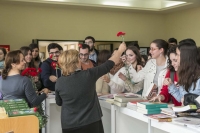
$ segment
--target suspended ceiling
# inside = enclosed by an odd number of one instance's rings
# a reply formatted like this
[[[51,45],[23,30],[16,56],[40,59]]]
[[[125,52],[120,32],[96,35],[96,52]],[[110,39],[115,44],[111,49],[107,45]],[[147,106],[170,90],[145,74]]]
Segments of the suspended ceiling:
[[[19,3],[20,2],[32,4],[34,3],[41,4],[48,4],[61,5],[76,6],[100,8],[119,9],[132,10],[147,11],[162,12],[173,11],[173,10],[189,8],[199,6],[200,4],[200,0],[0,0],[2,1]]]

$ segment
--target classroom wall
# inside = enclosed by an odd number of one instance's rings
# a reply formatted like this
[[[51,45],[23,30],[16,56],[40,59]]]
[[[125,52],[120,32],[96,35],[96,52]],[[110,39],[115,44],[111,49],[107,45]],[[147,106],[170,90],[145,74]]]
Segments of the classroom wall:
[[[90,35],[94,36],[96,40],[115,41],[121,41],[121,38],[116,37],[117,32],[122,31],[126,32],[125,39],[127,41],[132,41],[137,40],[140,46],[149,46],[151,41],[157,38],[165,38],[166,34],[165,31],[165,15],[161,14],[143,13],[123,11],[114,11],[108,10],[92,9],[72,8],[63,6],[33,5],[22,5],[20,4],[14,5],[6,3],[0,3],[0,44],[7,44],[11,45],[11,50],[16,49],[22,46],[30,44],[32,39],[44,39],[67,40],[81,40]]]
[[[181,41],[182,39],[191,38],[195,40],[198,46],[200,46],[200,7],[197,8],[189,9],[188,10],[180,11],[172,13],[166,15],[166,32],[167,38],[174,37],[178,39],[178,41]]]

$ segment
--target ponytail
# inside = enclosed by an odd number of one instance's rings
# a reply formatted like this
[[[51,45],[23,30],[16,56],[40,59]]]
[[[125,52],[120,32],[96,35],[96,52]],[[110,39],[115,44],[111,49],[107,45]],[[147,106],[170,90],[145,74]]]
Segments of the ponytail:
[[[8,74],[8,73],[10,70],[5,68],[4,70],[3,68],[1,75],[2,75],[2,79],[6,80],[5,79],[7,78]]]

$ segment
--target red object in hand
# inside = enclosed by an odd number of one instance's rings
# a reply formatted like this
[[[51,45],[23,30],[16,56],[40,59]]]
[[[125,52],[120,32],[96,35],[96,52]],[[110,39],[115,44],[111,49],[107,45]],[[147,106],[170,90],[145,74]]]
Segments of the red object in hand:
[[[38,109],[39,108],[35,107],[33,108],[34,112],[37,112]]]
[[[81,48],[82,48],[82,44],[78,44],[78,47]]]
[[[51,65],[54,69],[56,68],[57,64],[56,62],[52,62]]]
[[[118,37],[121,36],[125,35],[125,32],[118,32],[117,35]]]
[[[50,57],[48,58],[52,59],[53,55],[54,54],[50,54]]]

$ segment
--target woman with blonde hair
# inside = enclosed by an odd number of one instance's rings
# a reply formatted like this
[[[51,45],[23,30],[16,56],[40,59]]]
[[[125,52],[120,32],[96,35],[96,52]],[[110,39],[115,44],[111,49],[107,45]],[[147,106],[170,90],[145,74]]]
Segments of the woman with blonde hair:
[[[102,115],[101,109],[96,92],[95,84],[98,78],[109,72],[112,67],[116,64],[121,55],[127,47],[124,42],[120,46],[118,51],[114,53],[114,55],[107,61],[101,65],[96,67],[85,70],[81,70],[81,68],[79,60],[78,51],[74,50],[68,50],[63,52],[59,57],[58,62],[62,70],[63,76],[58,79],[56,83],[55,89],[56,101],[57,105],[62,106],[61,115],[61,119],[62,129],[63,133],[89,133],[87,132],[96,133],[103,133],[103,127],[101,119]]]

